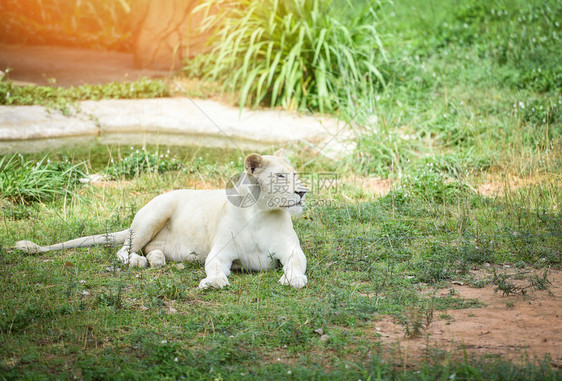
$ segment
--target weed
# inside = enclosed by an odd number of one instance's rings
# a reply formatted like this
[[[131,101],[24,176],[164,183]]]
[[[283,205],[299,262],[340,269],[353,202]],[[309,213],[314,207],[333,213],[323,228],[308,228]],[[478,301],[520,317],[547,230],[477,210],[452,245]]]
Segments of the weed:
[[[509,281],[510,276],[506,274],[498,274],[494,268],[493,274],[493,278],[492,282],[496,287],[493,292],[502,291],[504,297],[505,296],[520,293],[518,292],[525,293],[524,289],[514,284],[513,282]]]
[[[497,274],[494,268],[492,284],[496,285],[495,292],[502,291],[503,295],[519,294],[525,295],[528,289],[537,290],[548,290],[549,286],[551,283],[548,279],[548,269],[545,269],[542,275],[534,274],[530,276],[519,276],[516,274],[508,275],[510,274]],[[510,278],[519,279],[528,279],[528,286],[518,286],[509,280]]]
[[[421,337],[424,331],[427,331],[434,318],[434,310],[433,299],[428,300],[422,303],[423,304],[409,307],[406,312],[406,316],[403,322],[405,333],[405,337],[412,338]]]
[[[551,284],[551,283],[548,279],[548,269],[545,269],[542,275],[540,276],[536,274],[534,274],[529,278],[530,284],[531,287],[535,290],[547,290]]]
[[[123,286],[120,282],[117,286],[115,291],[111,288],[106,291],[108,292],[103,292],[97,295],[94,301],[94,305],[99,306],[105,306],[112,307],[117,310],[123,308],[122,294]]]

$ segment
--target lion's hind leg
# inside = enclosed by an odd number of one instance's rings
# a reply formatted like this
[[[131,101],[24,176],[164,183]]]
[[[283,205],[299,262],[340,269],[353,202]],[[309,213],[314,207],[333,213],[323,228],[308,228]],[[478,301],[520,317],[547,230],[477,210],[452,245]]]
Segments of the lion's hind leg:
[[[157,249],[149,252],[146,257],[151,267],[156,268],[163,267],[166,263],[166,259],[164,254],[161,250]]]
[[[170,208],[163,207],[160,202],[155,204],[153,200],[138,212],[133,221],[129,232],[129,236],[125,241],[124,246],[118,251],[117,256],[120,261],[124,263],[128,263],[130,267],[146,267],[148,263],[148,258],[137,254],[160,232],[167,222],[169,218],[169,213],[162,212],[162,210],[170,212]],[[154,260],[156,265],[159,260]],[[165,258],[163,263],[165,264]]]
[[[147,258],[136,253],[130,251],[130,247],[125,245],[118,251],[117,256],[118,260],[125,264],[129,264],[129,267],[146,267],[148,263]]]

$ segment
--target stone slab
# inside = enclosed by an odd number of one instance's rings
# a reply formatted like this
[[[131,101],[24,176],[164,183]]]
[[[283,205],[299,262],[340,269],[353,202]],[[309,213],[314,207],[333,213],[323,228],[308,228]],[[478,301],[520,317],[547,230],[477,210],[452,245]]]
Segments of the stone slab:
[[[0,106],[0,141],[24,141],[34,139],[51,139],[59,137],[80,136],[105,136],[123,134],[169,137],[173,141],[200,141],[203,146],[208,142],[224,140],[240,147],[250,142],[268,145],[283,146],[296,143],[302,143],[311,147],[321,147],[329,141],[331,146],[323,152],[342,151],[340,142],[348,135],[344,123],[332,118],[315,116],[277,110],[243,110],[211,100],[180,98],[86,101],[79,103],[78,112],[69,116],[62,115],[60,111],[39,106]]]
[[[99,129],[93,121],[83,117],[71,116],[66,116],[57,110],[49,110],[41,106],[35,105],[33,106],[0,106],[0,140],[21,140],[51,138],[60,137],[84,135],[95,135],[99,133]]]

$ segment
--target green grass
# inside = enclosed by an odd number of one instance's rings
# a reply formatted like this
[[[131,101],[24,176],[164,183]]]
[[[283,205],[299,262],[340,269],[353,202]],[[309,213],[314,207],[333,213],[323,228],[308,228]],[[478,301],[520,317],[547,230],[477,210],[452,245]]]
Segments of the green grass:
[[[375,62],[386,85],[372,88],[374,97],[362,92],[348,109],[337,103],[322,106],[348,116],[358,112],[352,124],[357,145],[353,154],[338,162],[322,161],[304,152],[294,154],[295,167],[301,172],[338,172],[339,188],[308,195],[310,208],[293,223],[307,257],[309,284],[302,291],[279,286],[280,271],[232,274],[230,287],[221,291],[196,289],[205,272],[200,264],[169,265],[160,269],[130,269],[115,262],[115,248],[96,247],[32,256],[6,250],[16,241],[27,238],[43,245],[85,235],[127,228],[137,210],[158,194],[177,188],[219,188],[242,167],[242,157],[231,151],[208,156],[190,152],[173,160],[151,149],[119,153],[114,162],[97,159],[96,170],[122,180],[103,187],[88,185],[71,189],[76,194],[23,203],[2,190],[0,224],[0,274],[4,286],[0,295],[0,378],[47,378],[122,379],[136,378],[253,379],[457,379],[560,380],[560,372],[543,359],[522,356],[521,362],[428,347],[427,355],[414,364],[404,364],[391,346],[385,345],[371,324],[386,317],[402,325],[405,336],[423,338],[435,319],[448,317],[447,310],[483,307],[479,300],[464,299],[454,292],[440,297],[435,289],[450,289],[453,281],[477,287],[492,284],[498,294],[531,294],[549,288],[548,270],[562,268],[561,232],[562,114],[559,44],[561,1],[527,2],[517,1],[421,2],[405,1],[372,5],[377,9],[376,27],[388,57]],[[380,198],[346,180],[355,176],[392,178],[392,190]],[[313,91],[304,98],[283,98],[284,89],[276,99],[287,107],[321,108]],[[537,271],[522,281],[498,270],[504,265]],[[369,1],[342,11],[337,17],[356,21]],[[503,187],[497,196],[483,197],[478,190],[485,183]],[[237,82],[258,86],[241,68]],[[292,21],[304,28],[311,23],[310,13]],[[343,8],[334,8],[322,17],[331,17]],[[256,59],[250,62],[263,70],[265,63]],[[326,40],[333,48],[342,41]],[[485,278],[474,278],[474,268]],[[248,95],[247,103],[261,98]],[[26,169],[35,163],[13,166]],[[58,153],[48,156],[62,162]],[[19,180],[5,181],[13,187]],[[318,328],[329,338],[322,340]]]
[[[39,161],[26,160],[21,154],[15,154],[11,156],[4,156],[0,158],[0,193],[3,199],[17,203],[23,204],[32,202],[51,201],[58,196],[71,196],[79,184],[79,180],[87,176],[87,168],[82,164],[72,164],[68,161],[51,163],[51,160],[45,157]]]
[[[132,99],[166,97],[170,95],[169,89],[166,83],[159,80],[154,80],[142,78],[133,82],[114,82],[102,85],[83,85],[75,87],[73,86],[67,88],[63,87],[55,86],[56,81],[52,80],[53,86],[35,86],[31,85],[19,86],[15,85],[9,79],[9,69],[7,73],[0,76],[0,105],[33,105],[37,104],[52,108],[60,109],[63,113],[67,114],[71,112],[71,107],[75,102],[83,100],[118,99]]]
[[[387,315],[404,326],[404,334],[414,337],[424,334],[425,327],[446,310],[481,306],[480,301],[461,298],[457,293],[439,297],[427,290],[451,286],[451,281],[474,282],[470,270],[483,264],[561,268],[559,205],[547,201],[560,193],[553,183],[514,191],[501,198],[483,198],[463,184],[447,182],[430,170],[408,179],[386,196],[374,199],[367,193],[349,185],[311,195],[310,203],[327,199],[331,205],[311,208],[294,224],[308,258],[309,286],[299,291],[277,284],[281,271],[231,274],[231,287],[224,290],[200,291],[197,286],[205,271],[200,264],[168,265],[161,269],[131,269],[116,262],[114,247],[78,249],[35,256],[5,250],[15,241],[26,238],[44,244],[98,232],[119,230],[129,225],[136,211],[154,196],[171,189],[195,187],[203,175],[209,188],[217,187],[242,165],[220,158],[214,163],[182,162],[186,170],[142,173],[108,187],[85,186],[79,189],[77,196],[41,204],[6,203],[2,208],[0,243],[0,271],[4,283],[0,306],[0,366],[7,379],[18,376],[71,378],[80,373],[85,379],[149,377],[235,379],[243,376],[252,379],[293,377],[326,379],[382,377],[388,379],[419,379],[465,375],[471,379],[490,379],[502,375],[509,379],[557,379],[560,374],[546,363],[523,360],[523,365],[459,353],[427,358],[408,370],[384,355],[393,349],[384,346],[370,324]],[[543,277],[529,278],[528,294],[549,286]],[[491,271],[483,282],[498,284],[498,277]],[[314,331],[320,327],[329,338],[325,342]]]
[[[366,106],[363,115],[358,115],[357,122],[365,127],[356,131],[358,145],[349,165],[365,173],[386,176],[408,172],[429,156],[449,172],[480,171],[508,172],[522,176],[535,176],[548,160],[560,164],[562,121],[562,56],[558,47],[561,40],[559,19],[562,15],[561,1],[533,2],[507,0],[498,2],[471,1],[460,4],[452,2],[427,2],[414,4],[406,1],[397,2],[381,11],[379,32],[386,33],[385,43],[390,63],[380,68],[386,77],[396,74],[395,79],[377,96],[375,104]]]

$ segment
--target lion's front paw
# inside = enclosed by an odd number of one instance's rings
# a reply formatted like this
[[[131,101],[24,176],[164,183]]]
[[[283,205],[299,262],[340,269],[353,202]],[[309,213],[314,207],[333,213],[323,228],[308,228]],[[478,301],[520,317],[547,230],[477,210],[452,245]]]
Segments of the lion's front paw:
[[[202,279],[199,285],[199,288],[204,289],[206,289],[210,287],[217,288],[221,289],[226,286],[229,286],[230,284],[226,276],[225,275],[221,276],[209,277]]]
[[[307,283],[307,279],[306,275],[302,274],[294,275],[288,278],[286,273],[279,279],[279,283],[283,285],[289,285],[295,288],[300,288],[304,287]]]

